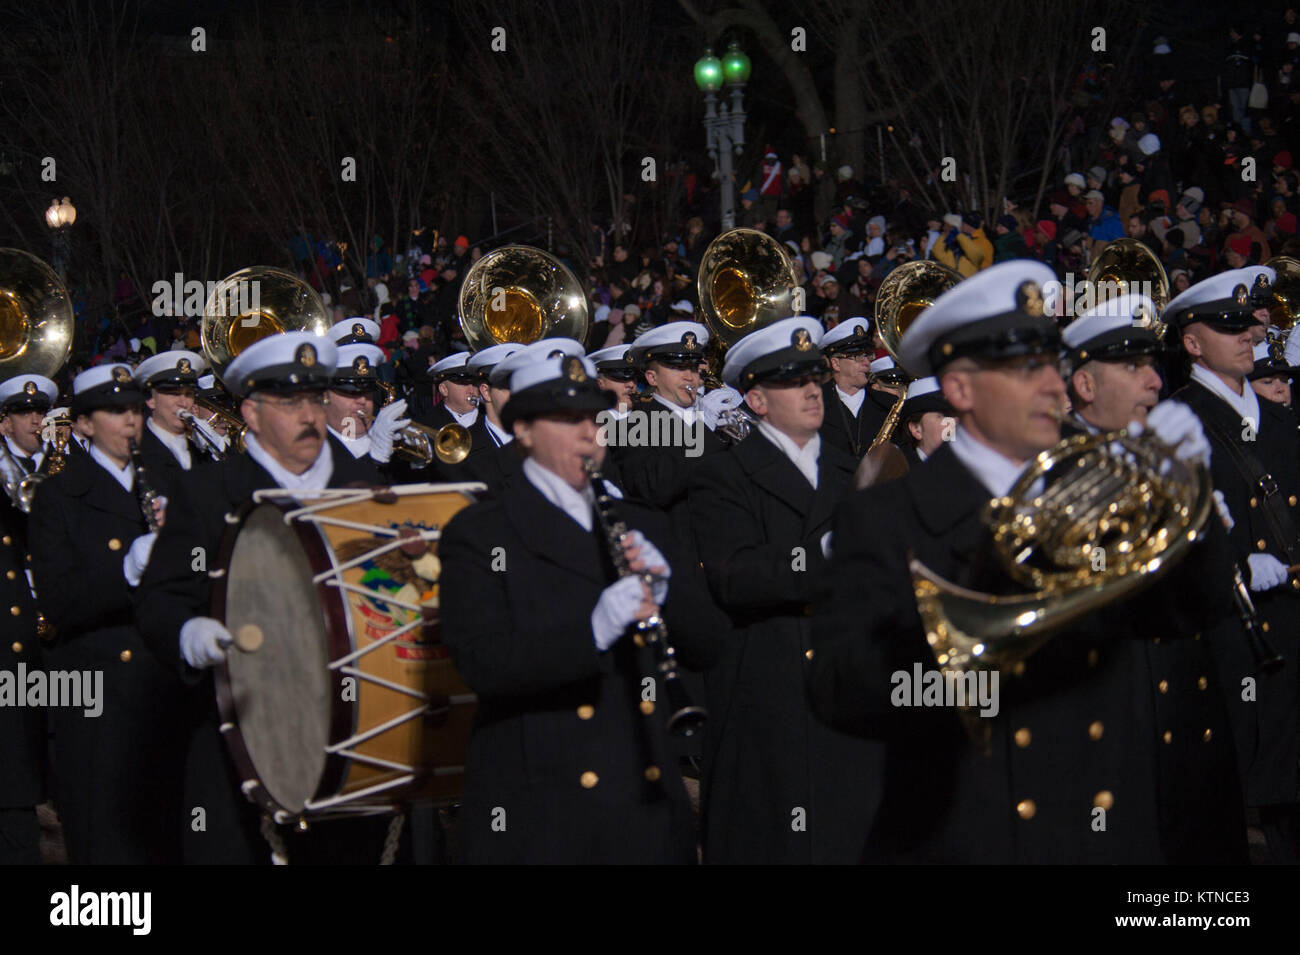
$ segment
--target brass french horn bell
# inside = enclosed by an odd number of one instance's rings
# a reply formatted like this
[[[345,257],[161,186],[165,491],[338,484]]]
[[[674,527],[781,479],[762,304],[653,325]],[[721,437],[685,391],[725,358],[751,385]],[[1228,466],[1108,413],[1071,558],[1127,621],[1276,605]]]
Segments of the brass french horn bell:
[[[41,259],[19,249],[1,248],[0,253],[0,380],[6,380],[20,374],[36,374],[52,378],[66,362],[71,352],[75,318],[69,295],[57,273]]]
[[[782,244],[764,232],[741,228],[723,233],[711,242],[702,257],[697,280],[700,309],[713,341],[719,342],[721,352],[746,335],[773,322],[793,315],[793,293],[797,285],[793,267]]]
[[[1300,314],[1300,260],[1289,256],[1273,256],[1264,265],[1275,270],[1276,276],[1271,286],[1272,303],[1269,307],[1270,317],[1270,324],[1281,330],[1293,329]]]
[[[1130,237],[1123,237],[1109,242],[1089,266],[1087,279],[1099,302],[1122,294],[1137,293],[1148,294],[1155,306],[1156,314],[1151,317],[1150,326],[1156,337],[1163,340],[1165,324],[1158,319],[1170,299],[1170,286],[1164,266],[1144,242]]]
[[[571,270],[552,255],[530,246],[510,245],[489,252],[472,265],[466,274],[459,297],[460,322],[470,349],[475,352],[492,345],[508,343],[528,344],[543,338],[570,337],[585,344],[589,326],[589,313],[585,291]]]

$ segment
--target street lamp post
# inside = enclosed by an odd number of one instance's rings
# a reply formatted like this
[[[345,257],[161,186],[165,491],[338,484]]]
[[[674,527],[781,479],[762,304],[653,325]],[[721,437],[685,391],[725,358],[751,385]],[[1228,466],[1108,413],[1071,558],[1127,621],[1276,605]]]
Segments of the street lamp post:
[[[705,124],[708,153],[715,165],[715,174],[721,182],[721,223],[723,231],[735,228],[735,206],[733,156],[741,154],[744,146],[744,122],[743,89],[751,74],[751,61],[740,49],[737,41],[732,41],[721,61],[709,51],[694,66],[695,81],[705,98]],[[724,84],[730,89],[730,107],[717,96]]]
[[[70,229],[76,218],[76,210],[68,196],[55,200],[47,210],[45,216],[48,227],[52,230],[53,244],[52,266],[61,279],[66,282],[67,278],[66,274],[70,252]]]

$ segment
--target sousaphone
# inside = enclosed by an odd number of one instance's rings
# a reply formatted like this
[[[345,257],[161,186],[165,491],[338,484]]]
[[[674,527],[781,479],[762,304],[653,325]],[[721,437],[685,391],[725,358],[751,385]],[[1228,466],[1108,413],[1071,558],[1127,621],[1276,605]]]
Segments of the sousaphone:
[[[589,326],[589,314],[586,293],[573,272],[555,257],[539,249],[520,245],[510,245],[491,251],[471,266],[466,274],[459,297],[460,322],[470,349],[475,352],[492,345],[510,343],[529,344],[544,338],[571,338],[585,344]]]

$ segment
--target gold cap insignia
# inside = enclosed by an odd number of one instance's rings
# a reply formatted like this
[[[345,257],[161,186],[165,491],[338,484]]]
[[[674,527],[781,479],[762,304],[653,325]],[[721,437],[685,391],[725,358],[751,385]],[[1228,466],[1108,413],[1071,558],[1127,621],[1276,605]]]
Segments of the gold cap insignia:
[[[853,337],[861,338],[866,336],[866,328],[862,325],[856,325],[852,333]]]
[[[295,360],[300,364],[306,367],[311,367],[315,365],[316,361],[316,351],[313,345],[307,343],[300,345],[295,354]]]
[[[1132,316],[1133,323],[1136,327],[1143,328],[1150,327],[1154,317],[1150,308],[1144,303],[1140,303],[1135,306]]]
[[[799,328],[794,331],[791,337],[791,344],[799,351],[808,351],[813,347],[810,334],[807,329]]]
[[[695,333],[688,331],[683,336],[681,340],[682,343],[687,350],[695,350],[697,347],[697,337]]]
[[[129,370],[123,366],[115,366],[111,373],[113,381],[117,383],[124,383],[130,381],[132,376]]]
[[[1233,291],[1233,296],[1237,304],[1246,304],[1248,297],[1247,287],[1243,284],[1238,284]]]
[[[633,364],[634,360],[633,356],[630,350],[624,353],[624,360],[626,364]]]
[[[587,374],[580,358],[573,356],[565,356],[563,369],[564,373],[569,380],[574,382],[581,383],[588,380]]]
[[[1029,281],[1021,283],[1016,292],[1016,304],[1019,310],[1033,317],[1041,317],[1044,313],[1044,304],[1040,286],[1036,283]]]
[[[353,368],[356,374],[363,376],[369,376],[371,372],[367,356],[361,355],[354,359]]]
[[[34,381],[28,380],[23,387],[23,392],[27,395],[31,396],[36,394],[38,390],[36,383]]]
[[[1271,362],[1285,364],[1285,342],[1281,339],[1270,336],[1267,351],[1268,357]]]
[[[546,356],[549,360],[557,357],[562,357],[566,354],[564,350],[559,348],[555,348]]]
[[[1257,275],[1253,285],[1253,290],[1257,292],[1266,292],[1272,287],[1265,272]]]
[[[177,365],[177,370],[183,374],[187,374],[191,372],[192,368],[190,360],[187,358],[181,358]]]
[[[354,323],[352,330],[352,334],[355,336],[363,336],[366,334],[364,326],[360,323]]]

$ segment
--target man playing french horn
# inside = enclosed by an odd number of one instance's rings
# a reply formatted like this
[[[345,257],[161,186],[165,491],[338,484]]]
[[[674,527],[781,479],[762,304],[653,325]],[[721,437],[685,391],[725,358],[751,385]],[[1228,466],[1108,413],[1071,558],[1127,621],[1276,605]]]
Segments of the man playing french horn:
[[[1007,595],[1019,591],[983,517],[987,504],[1021,484],[1027,498],[1047,493],[1020,480],[1028,462],[1059,442],[1066,391],[1058,367],[1060,340],[1055,321],[1042,313],[1042,288],[1056,278],[1046,265],[1016,261],[994,266],[944,292],[903,334],[900,358],[912,375],[936,375],[959,423],[953,438],[902,479],[855,496],[836,514],[830,591],[815,617],[810,692],[817,711],[833,725],[886,742],[882,802],[864,852],[866,861],[978,863],[1130,863],[1167,861],[1171,855],[1162,840],[1157,765],[1161,737],[1149,708],[1135,705],[1148,691],[1144,674],[1133,665],[1133,646],[1141,640],[1187,640],[1231,612],[1230,559],[1204,474],[1209,448],[1194,416],[1175,413],[1147,424],[1159,444],[1129,445],[1140,462],[1147,448],[1165,448],[1158,462],[1181,479],[1156,484],[1171,500],[1127,503],[1129,520],[1158,507],[1203,522],[1203,541],[1182,546],[1170,575],[1133,599],[1080,602],[1066,575],[1046,576],[1043,591],[1023,598],[1012,620],[992,620],[981,635],[969,616],[935,627],[935,616],[960,606],[960,596],[938,577],[975,592]],[[983,717],[951,705],[960,697],[913,693],[908,681],[934,685],[936,661],[950,670],[938,683],[956,684],[954,665],[991,670],[995,698]],[[1182,861],[1244,861],[1244,839],[1229,845],[1187,846]],[[1060,632],[1028,655],[1016,652],[1031,625],[1045,629],[1056,611],[1069,613]],[[1087,452],[1097,458],[1110,453],[1110,442],[1097,441]],[[1076,469],[1069,495],[1098,460]],[[1204,734],[1207,728],[1179,725],[1170,732]],[[982,638],[973,644],[961,642],[964,627]],[[992,618],[1000,605],[975,601]],[[1132,572],[1148,575],[1150,563]]]

